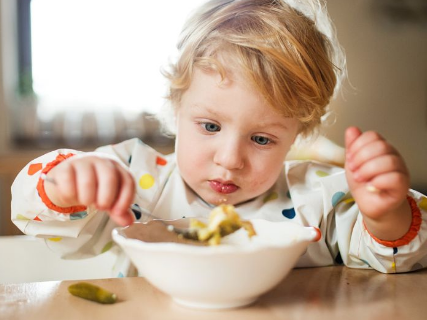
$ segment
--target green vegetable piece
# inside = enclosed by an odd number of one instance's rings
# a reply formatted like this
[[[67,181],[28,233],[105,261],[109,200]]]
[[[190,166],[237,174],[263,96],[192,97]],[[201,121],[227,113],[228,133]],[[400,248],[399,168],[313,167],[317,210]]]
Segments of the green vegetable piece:
[[[114,304],[117,300],[117,296],[113,293],[106,290],[100,287],[89,283],[84,282],[80,282],[69,286],[68,290],[72,295],[103,304]]]

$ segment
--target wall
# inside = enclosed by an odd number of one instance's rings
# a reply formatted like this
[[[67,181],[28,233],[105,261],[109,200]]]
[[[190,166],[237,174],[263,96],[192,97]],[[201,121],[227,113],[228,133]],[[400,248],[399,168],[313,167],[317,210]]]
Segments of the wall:
[[[373,11],[374,2],[388,2],[377,0],[361,0],[355,1],[327,0],[329,12],[337,28],[339,38],[347,54],[349,78],[354,89],[348,85],[344,97],[340,97],[332,103],[332,108],[336,115],[336,124],[324,130],[328,137],[342,145],[344,141],[343,133],[346,127],[354,124],[365,130],[375,129],[393,143],[404,157],[411,172],[413,188],[427,192],[427,114],[427,18],[424,14],[424,26],[409,23],[396,24],[388,24],[381,14]]]
[[[16,29],[12,28],[15,15],[15,2],[11,0],[1,0],[0,3],[0,235],[7,234],[15,234],[20,232],[10,222],[10,194],[10,186],[13,179],[12,174],[19,169],[11,168],[11,163],[16,163],[16,159],[9,161],[10,157],[6,159],[9,148],[9,138],[8,133],[9,125],[7,108],[11,98],[10,93],[13,93],[13,86],[16,79],[16,63],[14,63],[16,52],[16,47],[14,46],[16,35]]]
[[[4,154],[8,148],[8,130],[9,124],[8,120],[7,105],[11,98],[9,93],[13,92],[14,81],[16,81],[17,66],[14,58],[16,55],[16,46],[14,45],[16,37],[16,29],[13,27],[16,15],[15,12],[16,7],[14,1],[8,0],[1,0],[0,3],[0,155]]]

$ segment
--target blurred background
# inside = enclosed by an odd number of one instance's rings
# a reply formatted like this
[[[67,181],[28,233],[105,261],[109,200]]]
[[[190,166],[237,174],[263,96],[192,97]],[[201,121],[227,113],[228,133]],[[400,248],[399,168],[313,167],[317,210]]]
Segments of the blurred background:
[[[50,150],[62,147],[89,150],[137,136],[163,153],[173,152],[173,140],[161,135],[158,122],[152,117],[164,103],[164,81],[160,71],[175,54],[175,44],[183,22],[191,10],[201,0],[164,1],[118,0],[0,0],[0,236],[21,233],[10,222],[10,186],[15,176],[28,161]],[[322,133],[337,144],[343,145],[345,128],[354,124],[365,130],[376,130],[392,142],[405,158],[411,173],[413,188],[427,194],[427,55],[427,0],[361,0],[355,1],[327,0],[328,9],[338,31],[338,36],[347,54],[349,82],[345,84],[343,92],[331,105],[332,114]]]

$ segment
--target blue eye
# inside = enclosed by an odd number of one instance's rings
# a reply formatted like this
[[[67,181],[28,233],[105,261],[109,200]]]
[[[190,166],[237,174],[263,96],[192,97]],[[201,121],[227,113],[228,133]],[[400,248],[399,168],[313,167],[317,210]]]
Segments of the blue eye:
[[[215,132],[220,131],[220,126],[217,125],[213,123],[202,123],[202,128],[203,126],[205,130],[209,132]]]
[[[266,145],[270,143],[271,142],[270,139],[262,136],[254,136],[250,138],[252,139],[251,140],[260,145]]]

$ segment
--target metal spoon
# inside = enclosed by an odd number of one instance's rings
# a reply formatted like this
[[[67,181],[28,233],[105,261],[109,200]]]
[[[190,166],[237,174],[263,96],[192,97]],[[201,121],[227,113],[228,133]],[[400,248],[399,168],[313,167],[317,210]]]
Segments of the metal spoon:
[[[180,235],[184,238],[192,240],[198,240],[197,231],[194,229],[188,227],[190,219],[191,218],[185,218],[174,220],[164,220],[157,217],[153,215],[147,210],[139,206],[134,204],[130,208],[134,213],[138,213],[142,216],[138,220],[138,222],[147,223],[151,221],[159,221],[165,225],[168,231],[173,232]],[[179,227],[174,224],[178,224],[182,225],[186,225],[187,227]]]

